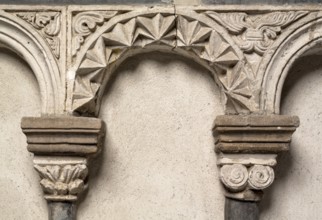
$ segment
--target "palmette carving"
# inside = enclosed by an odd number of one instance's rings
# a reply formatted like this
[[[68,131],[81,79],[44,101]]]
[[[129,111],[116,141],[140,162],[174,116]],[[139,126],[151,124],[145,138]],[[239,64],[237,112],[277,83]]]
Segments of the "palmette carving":
[[[88,172],[87,166],[84,164],[78,164],[74,165],[35,165],[34,167],[38,172],[42,179],[41,179],[40,183],[45,193],[45,197],[47,200],[64,201],[73,201],[77,200],[77,195],[81,193],[85,189],[85,184],[84,182],[87,176]]]
[[[245,13],[219,13],[211,11],[207,11],[206,14],[225,27],[231,34],[235,36],[235,41],[245,53],[256,53],[260,55],[263,55],[267,49],[271,46],[283,29],[290,25],[292,23],[308,14],[308,12],[304,11],[275,12],[265,14],[257,15],[249,15]]]
[[[97,27],[103,24],[103,23],[111,18],[117,14],[118,14],[118,11],[88,11],[86,12],[82,12],[77,14],[73,18],[73,29],[72,50],[72,55],[74,56],[80,48],[81,46],[89,35],[96,31]]]
[[[58,58],[60,57],[60,42],[59,35],[61,27],[61,17],[60,12],[16,12],[15,15],[20,18],[26,21],[39,31],[46,40],[52,50],[54,55]]]

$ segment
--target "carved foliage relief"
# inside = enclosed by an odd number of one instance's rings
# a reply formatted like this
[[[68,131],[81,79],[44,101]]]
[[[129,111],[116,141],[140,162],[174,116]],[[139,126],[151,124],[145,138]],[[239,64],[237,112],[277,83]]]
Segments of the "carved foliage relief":
[[[260,111],[259,104],[259,99],[261,91],[262,75],[258,74],[260,67],[262,72],[265,67],[261,66],[262,59],[273,55],[269,48],[274,48],[274,44],[281,34],[292,25],[307,16],[311,12],[302,10],[294,11],[252,12],[228,12],[209,10],[176,10],[170,7],[162,7],[153,9],[136,7],[124,7],[119,10],[114,7],[104,11],[105,6],[101,10],[81,10],[67,9],[69,16],[65,16],[61,10],[7,10],[5,11],[28,23],[45,39],[56,58],[66,62],[67,71],[61,75],[67,78],[66,111],[88,115],[95,115],[99,112],[100,97],[109,78],[120,63],[128,57],[144,51],[159,50],[178,53],[193,59],[211,71],[216,82],[221,89],[224,106],[227,114],[251,113]],[[64,38],[65,32],[69,33],[68,40]],[[68,48],[67,54],[62,48]],[[67,30],[63,30],[67,26]]]
[[[94,40],[92,44],[81,59],[77,70],[72,100],[72,109],[83,113],[92,114],[97,111],[97,95],[104,80],[110,76],[114,61],[115,63],[120,58],[125,58],[127,52],[134,49],[151,48],[165,48],[171,51],[185,51],[193,57],[196,57],[215,74],[215,78],[222,87],[225,101],[227,104],[227,111],[233,113],[254,111],[257,108],[251,93],[251,86],[249,80],[247,65],[242,58],[225,38],[214,28],[188,16],[176,15],[169,13],[150,13],[128,18],[123,21],[114,24]]]
[[[34,27],[46,40],[56,58],[59,59],[60,57],[60,48],[61,42],[60,42],[61,20],[61,13],[58,11],[35,12],[29,11],[18,11],[13,13],[15,15],[20,18],[24,20]]]
[[[78,195],[83,191],[86,186],[84,182],[86,178],[88,173],[88,167],[84,164],[78,164],[74,165],[36,165],[34,166],[37,171],[42,179],[41,179],[40,183],[45,193],[45,198],[49,200],[55,200],[59,201],[61,200],[76,201]]]
[[[255,112],[259,109],[260,80],[256,78],[257,68],[263,55],[272,45],[284,29],[309,13],[304,11],[274,12],[254,15],[245,13],[221,13],[210,11],[199,13],[211,23],[202,21],[192,13],[186,15],[159,11],[157,12],[144,12],[130,16],[126,15],[132,12],[126,11],[94,11],[78,13],[73,19],[73,60],[75,67],[75,83],[73,87],[70,107],[72,111],[93,115],[98,112],[99,100],[102,84],[104,85],[117,65],[117,61],[126,59],[135,50],[162,48],[167,50],[186,54],[206,66],[213,74],[216,81],[221,88],[226,109],[226,113],[231,114]],[[85,41],[90,38],[84,51],[80,50]],[[253,62],[249,62],[248,54],[257,54],[252,57]],[[228,34],[223,34],[222,28]],[[218,28],[218,24],[223,27]]]
[[[293,22],[308,14],[308,12],[304,11],[275,12],[265,14],[255,15],[249,15],[245,13],[218,13],[210,11],[205,14],[212,18],[225,27],[233,37],[235,41],[239,46],[245,53],[256,53],[262,56],[268,48],[272,45],[274,41],[284,28],[285,28]]]

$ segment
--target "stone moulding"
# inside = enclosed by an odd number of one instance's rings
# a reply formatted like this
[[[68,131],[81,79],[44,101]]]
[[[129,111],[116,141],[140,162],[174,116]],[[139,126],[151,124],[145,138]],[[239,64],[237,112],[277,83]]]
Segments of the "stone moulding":
[[[214,131],[215,143],[215,150],[218,155],[218,165],[220,169],[220,178],[226,190],[226,197],[240,200],[255,201],[259,201],[262,195],[262,191],[271,185],[274,180],[274,172],[273,168],[276,164],[276,158],[278,153],[288,151],[291,140],[291,136],[299,125],[299,119],[295,116],[271,115],[269,116],[218,116],[215,121]]]
[[[279,97],[281,93],[281,88],[286,74],[281,77],[280,73],[285,72],[285,64],[275,65],[274,62],[283,62],[284,58],[290,56],[287,64],[291,65],[295,60],[289,61],[293,56],[297,57],[302,54],[295,50],[289,51],[294,39],[300,35],[296,33],[301,26],[315,27],[310,29],[306,29],[307,33],[303,39],[309,37],[310,40],[301,40],[300,45],[313,47],[311,42],[319,43],[307,35],[314,35],[317,41],[321,29],[314,24],[319,21],[321,14],[315,7],[298,7],[280,8],[276,7],[267,11],[265,7],[240,9],[238,11],[223,7],[164,7],[106,7],[106,11],[102,6],[98,9],[93,7],[87,11],[80,10],[76,7],[69,7],[69,13],[72,20],[69,35],[69,43],[73,49],[68,53],[71,66],[68,73],[68,88],[66,110],[72,114],[89,115],[98,115],[100,103],[105,87],[114,71],[127,57],[156,50],[179,54],[193,59],[208,69],[212,74],[222,93],[222,102],[227,114],[266,114],[279,113]],[[269,70],[271,68],[278,69],[277,71]]]
[[[35,155],[34,160],[35,168],[41,178],[40,183],[49,202],[56,202],[64,207],[64,203],[74,203],[87,185],[89,160],[99,152],[105,127],[99,119],[74,116],[99,116],[100,101],[113,73],[128,57],[155,51],[180,54],[193,60],[209,70],[221,91],[222,103],[226,115],[217,117],[214,129],[215,142],[221,181],[227,197],[243,201],[259,201],[262,195],[262,191],[273,183],[277,154],[288,150],[292,134],[300,123],[297,117],[279,116],[280,97],[285,79],[291,67],[298,58],[313,50],[319,49],[322,42],[322,5],[284,6],[177,6],[89,6],[32,6],[0,5],[0,48],[11,50],[27,62],[37,79],[40,91],[42,118],[23,118],[22,128],[27,137],[28,150]]]
[[[40,118],[23,118],[21,123],[22,131],[26,134],[28,144],[27,149],[34,154],[34,166],[41,178],[40,183],[44,191],[46,200],[51,201],[55,201],[72,202],[77,200],[79,194],[86,188],[88,169],[88,160],[100,152],[104,134],[104,127],[102,121],[98,119],[92,118],[60,117],[42,117]]]
[[[246,7],[222,6],[125,6],[20,6],[0,5],[1,31],[0,46],[17,52],[30,66],[38,79],[42,100],[42,115],[66,114],[88,116],[98,116],[101,98],[112,74],[128,57],[153,51],[160,51],[179,54],[192,59],[207,68],[212,74],[221,91],[222,104],[227,114],[278,114],[280,98],[284,81],[290,68],[297,58],[310,50],[317,48],[321,40],[321,28],[322,7],[318,5],[314,6],[251,6]]]
[[[61,66],[59,66],[55,57],[48,43],[39,32],[35,30],[33,26],[28,26],[25,20],[12,13],[7,12],[0,7],[0,48],[3,48],[11,50],[24,59],[29,65],[36,77],[40,88],[42,108],[41,111],[43,115],[54,114],[59,114],[63,113],[64,109],[63,99],[65,92],[62,81],[64,81],[63,77],[60,73]],[[41,21],[38,25],[42,25]],[[45,31],[49,33],[49,30]]]

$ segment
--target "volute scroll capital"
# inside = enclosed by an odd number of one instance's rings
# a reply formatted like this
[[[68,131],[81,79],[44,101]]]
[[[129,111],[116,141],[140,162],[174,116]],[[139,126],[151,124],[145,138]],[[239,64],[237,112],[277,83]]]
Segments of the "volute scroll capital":
[[[244,116],[240,115],[230,116],[226,115],[224,116],[218,116],[215,121],[215,125],[213,130],[215,139],[215,150],[218,156],[217,164],[220,170],[220,178],[225,190],[225,196],[233,199],[251,201],[258,201],[262,198],[263,190],[267,188],[273,183],[275,176],[273,168],[277,163],[276,158],[279,153],[288,150],[291,141],[291,137],[293,133],[299,125],[299,120],[297,116],[269,115],[250,115]]]

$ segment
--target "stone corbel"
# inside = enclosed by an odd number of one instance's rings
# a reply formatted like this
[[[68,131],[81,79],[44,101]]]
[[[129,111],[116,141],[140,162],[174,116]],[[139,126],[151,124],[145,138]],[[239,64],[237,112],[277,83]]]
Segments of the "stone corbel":
[[[88,172],[88,164],[90,159],[99,153],[102,143],[104,132],[104,127],[102,121],[95,118],[73,117],[42,117],[38,118],[23,118],[21,125],[23,131],[27,137],[28,150],[34,154],[34,167],[41,177],[40,184],[44,192],[44,198],[48,201],[49,209],[49,219],[55,220],[66,219],[74,219],[75,215],[75,205],[81,193],[87,188]]]
[[[299,125],[299,120],[297,116],[269,115],[262,116],[256,115],[249,115],[245,116],[239,115],[225,115],[216,117],[213,131],[215,139],[215,150],[218,156],[218,164],[220,171],[220,179],[224,187],[227,200],[239,201],[249,203],[256,203],[262,198],[263,190],[270,186],[274,180],[274,172],[273,167],[277,164],[276,159],[278,153],[288,151],[291,139],[293,133]],[[230,215],[235,212],[225,210]],[[233,207],[226,202],[226,207]],[[227,218],[230,219],[244,219],[240,218]]]

